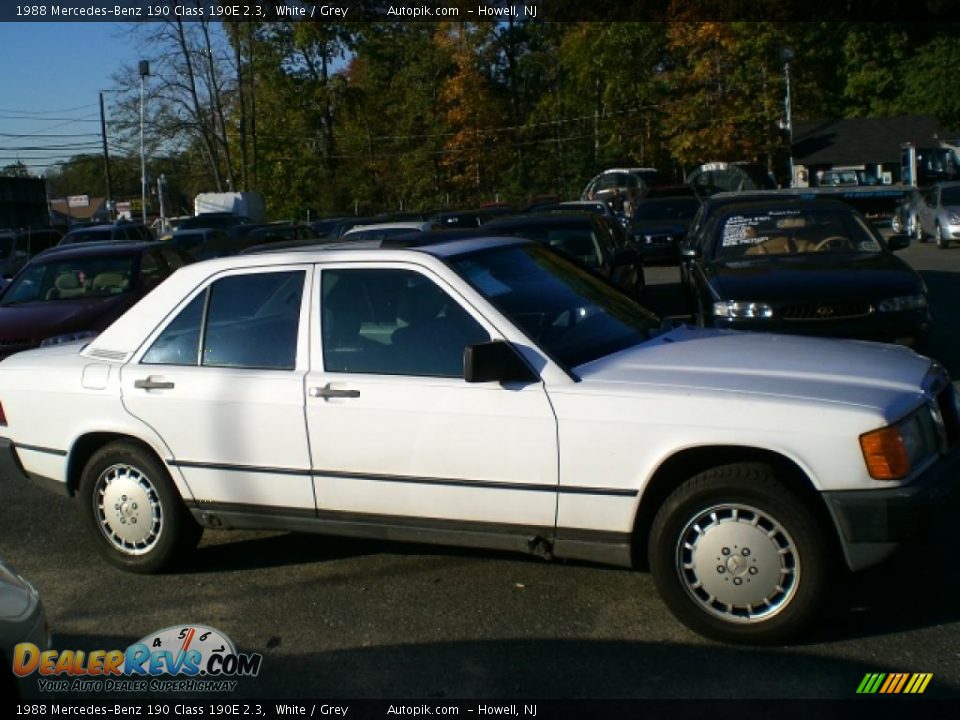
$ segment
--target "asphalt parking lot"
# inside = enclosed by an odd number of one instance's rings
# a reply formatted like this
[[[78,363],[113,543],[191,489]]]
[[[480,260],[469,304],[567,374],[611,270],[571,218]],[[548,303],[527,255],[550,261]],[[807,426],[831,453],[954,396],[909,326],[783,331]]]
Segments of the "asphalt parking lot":
[[[73,502],[34,487],[0,486],[0,554],[41,590],[57,649],[120,649],[164,627],[194,623],[215,627],[230,637],[241,651],[264,654],[259,677],[243,679],[232,698],[317,698],[852,698],[866,672],[934,673],[926,696],[960,699],[960,574],[953,575],[955,501],[929,535],[884,565],[836,587],[833,610],[807,642],[790,648],[752,649],[725,646],[701,639],[675,621],[658,598],[649,574],[576,563],[552,563],[503,553],[265,532],[207,532],[195,557],[177,574],[138,577],[109,567],[93,552]],[[930,244],[908,247],[901,255],[922,273],[932,295],[937,324],[928,351],[960,379],[960,318],[955,310],[960,293],[960,249],[943,251]],[[650,268],[650,303],[661,315],[681,314],[675,268]]]

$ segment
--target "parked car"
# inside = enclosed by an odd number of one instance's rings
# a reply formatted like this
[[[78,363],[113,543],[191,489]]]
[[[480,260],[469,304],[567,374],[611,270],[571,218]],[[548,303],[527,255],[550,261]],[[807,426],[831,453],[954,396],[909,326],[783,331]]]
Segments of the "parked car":
[[[562,213],[527,214],[491,221],[482,228],[488,234],[520,236],[546,244],[569,256],[616,285],[624,291],[636,298],[642,298],[645,292],[645,275],[642,259],[616,221],[607,221],[602,217],[591,213],[570,212]]]
[[[649,188],[655,185],[664,184],[662,176],[655,168],[613,168],[604,171],[592,179],[586,186],[581,194],[581,200],[600,200],[610,205],[615,204],[618,198],[622,207],[613,207],[616,212],[625,212],[629,215],[638,200],[644,197]]]
[[[844,337],[898,343],[921,346],[930,332],[931,316],[926,288],[919,275],[891,251],[906,247],[910,239],[902,235],[885,240],[857,212],[842,202],[822,200],[806,202],[766,201],[727,206],[684,244],[681,280],[688,291],[698,324],[725,328]]]
[[[491,204],[475,210],[442,211],[431,214],[428,219],[440,229],[456,229],[478,227],[494,219],[512,214],[515,212],[511,206],[500,204]]]
[[[405,222],[388,222],[354,226],[339,237],[341,241],[364,241],[368,240],[381,241],[393,237],[419,232],[429,232],[437,228],[437,224],[431,221],[409,221]]]
[[[874,175],[863,170],[849,169],[842,170],[831,170],[823,172],[823,174],[819,176],[817,184],[822,187],[873,186],[882,184],[880,180]]]
[[[645,264],[665,263],[675,265],[679,260],[679,245],[686,237],[689,227],[701,204],[695,196],[668,196],[653,198],[647,197],[639,202],[632,217],[628,232],[641,253]]]
[[[209,212],[182,219],[173,234],[175,238],[178,232],[197,229],[215,229],[227,232],[232,228],[238,225],[253,223],[248,217],[228,212]]]
[[[904,347],[660,325],[658,318],[590,272],[539,243],[510,238],[481,238],[408,249],[339,250],[235,256],[183,268],[89,344],[38,349],[0,362],[0,478],[9,483],[33,481],[76,498],[92,542],[109,562],[127,570],[152,573],[184,560],[205,527],[278,529],[507,549],[548,558],[575,558],[629,567],[646,555],[656,586],[674,614],[697,632],[726,641],[782,644],[816,624],[838,568],[861,569],[881,561],[921,529],[958,482],[960,419],[954,387],[942,367]]]
[[[960,241],[960,182],[944,182],[936,184],[920,196],[917,202],[915,229],[917,239],[922,240],[929,236],[933,237],[941,249],[946,249],[954,242]]]
[[[567,201],[545,202],[529,206],[523,210],[523,214],[536,213],[561,212],[582,212],[593,213],[604,217],[612,221],[619,221],[619,217],[606,202],[598,200],[580,200],[576,201]]]
[[[155,239],[149,228],[140,223],[122,222],[118,223],[88,226],[73,229],[64,235],[58,245],[65,246],[79,243],[117,241],[151,241]]]
[[[0,231],[0,277],[7,279],[13,276],[33,256],[58,244],[62,236],[60,232],[54,229],[26,229],[22,230]]]
[[[21,643],[31,643],[41,651],[47,650],[50,645],[50,633],[40,595],[33,586],[0,558],[0,668],[0,692],[9,699],[17,699],[21,697],[20,686],[12,670],[15,647]]]
[[[51,249],[34,257],[0,294],[0,358],[27,349],[92,337],[109,325],[175,270],[193,261],[189,254],[167,244],[123,242],[119,243],[88,243]]]

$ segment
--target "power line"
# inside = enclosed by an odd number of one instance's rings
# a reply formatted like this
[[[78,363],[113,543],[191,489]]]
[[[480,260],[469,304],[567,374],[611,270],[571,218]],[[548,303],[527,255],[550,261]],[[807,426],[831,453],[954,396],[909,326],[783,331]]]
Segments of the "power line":
[[[79,133],[57,134],[50,134],[28,133],[24,134],[4,133],[0,133],[0,137],[13,138],[59,138],[82,137],[99,137],[99,133]]]
[[[12,113],[26,115],[45,115],[71,112],[97,106],[94,104],[86,104],[84,105],[61,109],[47,110],[28,110],[16,109],[0,108],[0,113]]]

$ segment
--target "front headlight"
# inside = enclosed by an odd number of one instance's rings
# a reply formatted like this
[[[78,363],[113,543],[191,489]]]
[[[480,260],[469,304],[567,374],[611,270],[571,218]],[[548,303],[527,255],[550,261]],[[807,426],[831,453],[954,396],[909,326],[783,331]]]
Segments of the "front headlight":
[[[933,419],[928,408],[922,407],[898,423],[860,436],[860,444],[870,477],[879,480],[900,480],[906,477],[927,459],[938,452],[938,438]]]
[[[78,332],[68,333],[52,336],[45,339],[40,343],[40,347],[63,344],[89,338],[95,337],[98,333],[94,331],[76,331]]]
[[[928,303],[926,295],[922,293],[912,295],[896,297],[880,301],[877,305],[878,312],[892,312],[919,309],[926,307]]]
[[[769,304],[754,302],[732,301],[722,301],[713,303],[713,315],[718,318],[739,319],[768,319],[774,316],[773,308]]]

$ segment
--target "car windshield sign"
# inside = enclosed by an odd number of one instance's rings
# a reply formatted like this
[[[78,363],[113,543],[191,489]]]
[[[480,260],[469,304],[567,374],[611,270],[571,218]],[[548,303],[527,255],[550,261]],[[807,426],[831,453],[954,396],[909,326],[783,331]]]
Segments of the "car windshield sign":
[[[565,259],[555,252],[540,245],[525,245],[482,251],[452,259],[452,267],[471,285],[553,357],[568,367],[574,367],[648,340],[652,330],[659,327],[659,319],[634,301],[581,267]]]
[[[719,260],[749,260],[769,256],[841,253],[877,253],[883,250],[879,241],[856,215],[839,210],[811,208],[770,208],[732,212],[720,218],[715,227],[714,257]]]

